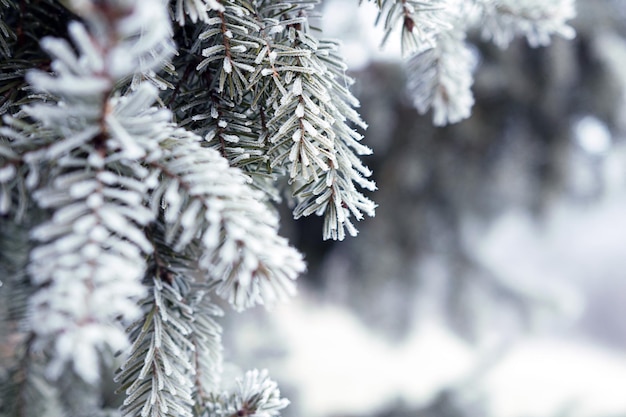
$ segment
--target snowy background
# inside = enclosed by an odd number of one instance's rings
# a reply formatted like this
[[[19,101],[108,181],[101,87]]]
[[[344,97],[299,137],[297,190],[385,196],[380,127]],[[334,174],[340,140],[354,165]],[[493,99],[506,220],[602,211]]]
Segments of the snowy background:
[[[277,306],[268,313],[259,309],[237,316],[224,331],[234,363],[269,368],[292,403],[286,415],[304,417],[365,416],[626,417],[626,145],[624,138],[626,107],[626,25],[624,1],[579,1],[578,38],[571,42],[557,40],[546,51],[530,51],[522,41],[507,51],[480,50],[482,63],[477,70],[475,119],[437,133],[429,126],[430,118],[409,110],[401,89],[402,73],[398,47],[378,48],[383,33],[372,29],[376,13],[372,3],[329,0],[322,22],[325,34],[341,39],[369,127],[365,140],[379,158],[372,161],[380,191],[372,197],[381,205],[375,219],[365,223],[359,238],[337,244],[319,245],[317,225],[289,231],[307,254],[310,273],[300,281],[300,295],[289,304]],[[559,123],[546,128],[530,109],[546,103],[545,111]],[[533,61],[520,77],[515,63]],[[526,89],[557,92],[546,99],[541,93],[529,94]],[[405,132],[412,144],[403,143],[394,132]],[[492,87],[497,79],[504,79],[504,87]],[[500,107],[514,110],[496,115]]]

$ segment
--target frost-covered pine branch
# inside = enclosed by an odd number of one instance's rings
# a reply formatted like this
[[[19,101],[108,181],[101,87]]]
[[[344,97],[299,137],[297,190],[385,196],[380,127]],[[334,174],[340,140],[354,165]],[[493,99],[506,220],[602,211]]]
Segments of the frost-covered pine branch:
[[[376,189],[374,183],[366,179],[372,173],[357,159],[356,154],[369,154],[371,150],[359,143],[361,137],[347,122],[365,127],[364,123],[351,107],[359,104],[342,84],[351,81],[343,75],[344,65],[336,55],[337,44],[325,41],[318,42],[304,34],[294,34],[295,42],[308,47],[310,54],[306,57],[294,57],[291,65],[314,69],[309,73],[297,74],[287,82],[287,90],[275,107],[274,116],[267,124],[277,127],[277,132],[268,139],[273,146],[269,151],[274,154],[272,165],[285,165],[296,188],[294,195],[299,201],[293,213],[296,218],[314,213],[325,216],[324,237],[343,240],[346,228],[351,236],[357,233],[349,217],[361,220],[364,213],[373,216],[375,205],[355,188],[355,184],[370,190]]]
[[[407,57],[426,49],[434,47],[438,33],[451,27],[447,14],[448,0],[428,0],[424,1],[408,0],[377,0],[379,11],[376,23],[382,24],[385,34],[382,42],[383,46],[387,43],[393,32],[399,27],[401,31],[401,47],[403,55]]]
[[[90,383],[98,381],[99,368],[98,351],[109,349],[116,351],[124,348],[127,339],[121,322],[139,317],[136,299],[144,293],[140,281],[145,266],[144,255],[152,250],[141,229],[153,220],[151,212],[143,206],[144,195],[149,187],[148,171],[136,161],[154,150],[150,138],[158,133],[146,127],[143,138],[129,133],[139,121],[136,112],[145,97],[142,90],[125,98],[112,94],[116,84],[133,74],[141,60],[143,69],[158,66],[167,55],[163,51],[169,35],[169,23],[164,10],[152,7],[146,2],[144,6],[116,5],[118,9],[106,9],[104,5],[77,3],[75,11],[86,16],[85,24],[71,23],[69,32],[78,56],[66,40],[45,38],[41,45],[53,58],[51,66],[56,75],[31,71],[26,78],[34,89],[50,96],[53,100],[21,107],[22,114],[36,124],[20,132],[18,121],[6,120],[15,130],[3,129],[12,142],[12,147],[28,170],[27,185],[36,204],[53,214],[32,230],[32,237],[41,243],[31,251],[28,272],[34,285],[40,287],[31,299],[30,327],[35,336],[33,348],[50,352],[51,358],[47,371],[49,378],[58,378],[69,361],[75,372]],[[43,131],[47,140],[31,147]],[[132,41],[141,33],[146,44]],[[126,19],[115,20],[115,14],[127,15]],[[144,31],[149,21],[151,32]],[[89,8],[103,7],[95,12]]]
[[[165,152],[162,158],[150,163],[161,172],[162,181],[151,196],[151,205],[154,211],[164,207],[165,238],[177,251],[196,241],[203,250],[199,256],[198,264],[217,284],[216,292],[239,310],[267,302],[283,299],[295,292],[294,279],[305,269],[301,255],[287,244],[286,240],[276,234],[278,219],[263,202],[262,194],[250,188],[247,177],[239,170],[231,167],[214,149],[202,147],[200,138],[185,131],[172,132],[172,138],[163,143],[162,148]]]
[[[516,35],[524,36],[532,47],[547,46],[550,42],[552,36],[557,35],[569,39],[575,36],[574,29],[566,23],[575,17],[575,11],[574,0],[526,0],[522,1],[504,0],[495,1],[483,0],[475,0],[481,16],[482,35],[487,39],[493,40],[495,44],[503,48],[507,46]]]
[[[138,321],[129,329],[133,343],[130,353],[117,378],[126,397],[122,409],[124,415],[163,416],[192,416],[194,401],[192,397],[194,369],[192,363],[193,346],[188,337],[193,332],[189,323],[193,316],[193,310],[184,301],[186,283],[183,277],[164,266],[160,265],[159,253],[154,253],[154,267],[150,295],[142,302],[145,310],[144,319]],[[169,275],[169,282],[163,279],[162,274]]]
[[[9,359],[0,369],[0,415],[242,416],[277,417],[287,404],[266,372],[249,371],[233,393],[223,393],[219,386],[222,357],[219,296],[236,311],[287,298],[295,293],[295,279],[306,269],[302,255],[280,236],[277,205],[286,194],[295,218],[316,215],[324,217],[323,238],[341,240],[357,233],[356,222],[374,214],[376,204],[365,195],[376,188],[361,157],[372,152],[361,142],[366,123],[361,119],[338,43],[310,28],[319,0],[0,0],[0,230],[0,282],[2,350]],[[394,42],[395,29],[414,76],[410,85],[420,112],[433,107],[436,125],[454,122],[470,115],[473,57],[466,43],[466,32],[484,22],[485,36],[504,46],[518,33],[534,44],[544,44],[550,35],[571,36],[566,22],[573,15],[572,0],[530,1],[379,0],[378,4],[386,42]],[[110,394],[114,372],[120,398]],[[466,20],[461,4],[473,11]],[[107,404],[102,398],[118,398]]]
[[[312,9],[312,0],[290,4],[259,2],[252,10],[234,2],[224,2],[224,12],[219,11],[216,18],[208,20],[196,46],[204,58],[194,67],[200,74],[199,83],[206,91],[195,96],[193,104],[181,105],[182,112],[194,111],[185,119],[191,123],[203,120],[202,127],[195,129],[233,164],[247,171],[257,186],[275,198],[276,194],[266,182],[268,177],[287,174],[295,189],[294,196],[299,202],[293,213],[296,218],[315,213],[325,218],[324,238],[343,239],[347,229],[349,234],[356,235],[356,229],[349,217],[361,220],[364,214],[373,215],[375,205],[358,191],[357,186],[373,191],[374,183],[366,179],[371,173],[355,156],[370,153],[368,148],[358,143],[361,137],[348,123],[365,126],[353,108],[359,103],[345,87],[350,81],[345,75],[346,68],[337,54],[337,45],[327,41],[319,41],[310,33],[304,13]]]
[[[567,22],[575,17],[574,0],[437,0],[421,1],[399,0],[378,1],[380,10],[379,21],[383,22],[385,32],[384,43],[396,28],[400,28],[403,55],[407,57],[408,90],[416,107],[422,114],[432,108],[434,125],[442,125],[459,122],[469,116],[474,102],[471,87],[473,80],[473,72],[477,58],[465,41],[467,34],[479,29],[484,39],[492,41],[500,47],[505,47],[517,36],[524,36],[532,47],[547,46],[554,35],[569,39],[574,36],[574,32]]]
[[[214,395],[208,400],[206,412],[200,417],[228,417],[232,416],[253,417],[276,417],[280,415],[280,411],[288,405],[289,401],[281,397],[276,382],[269,378],[267,370],[260,371],[255,369],[247,372],[244,377],[237,380],[237,384],[235,392],[229,393],[226,392]]]
[[[461,121],[470,115],[474,100],[471,88],[473,81],[473,72],[476,65],[477,58],[466,42],[466,19],[472,8],[465,3],[459,4],[456,9],[447,12],[449,19],[452,23],[451,27],[440,31],[436,36],[434,46],[417,53],[408,60],[406,68],[408,75],[407,88],[415,106],[422,115],[432,108],[433,112],[433,124],[440,126]]]
[[[181,257],[188,246],[200,247],[194,267],[206,274],[204,279],[238,309],[284,297],[294,292],[293,280],[305,268],[301,256],[277,235],[277,217],[249,185],[248,178],[213,149],[201,147],[201,138],[170,123],[170,112],[153,106],[157,98],[154,82],[172,54],[172,32],[165,3],[158,0],[150,2],[68,2],[68,7],[84,21],[69,24],[70,41],[46,37],[40,44],[51,57],[51,73],[31,70],[25,79],[43,99],[21,107],[14,117],[4,118],[2,150],[3,214],[16,218],[30,200],[45,211],[30,234],[39,243],[32,249],[26,271],[35,289],[24,324],[31,334],[27,353],[43,352],[47,358],[44,379],[59,380],[68,369],[91,385],[99,382],[101,365],[106,352],[123,352],[129,342],[123,325],[132,321],[143,323],[138,331],[131,331],[133,346],[129,360],[156,361],[139,375],[130,373],[138,382],[149,374],[155,394],[144,414],[161,415],[166,410],[191,415],[192,392],[208,391],[219,373],[219,366],[211,367],[211,358],[219,359],[219,327],[206,316],[195,320],[192,306],[182,312],[193,324],[174,326],[165,306],[169,303],[179,308],[181,296],[159,272],[152,280],[143,277],[152,270],[149,259],[157,259],[157,249],[148,231],[160,226],[172,258]],[[150,334],[157,340],[181,341],[171,336],[176,332],[190,337],[177,349],[166,343],[170,350],[150,360],[140,343]],[[127,386],[126,413],[132,416],[143,396],[142,385]],[[205,289],[188,294],[200,315],[214,311],[210,305],[203,305]],[[185,351],[194,352],[174,375],[168,359]],[[160,308],[140,309],[147,288]],[[166,387],[173,397],[163,397]],[[153,373],[163,365],[163,374]],[[176,260],[166,262],[169,269]]]

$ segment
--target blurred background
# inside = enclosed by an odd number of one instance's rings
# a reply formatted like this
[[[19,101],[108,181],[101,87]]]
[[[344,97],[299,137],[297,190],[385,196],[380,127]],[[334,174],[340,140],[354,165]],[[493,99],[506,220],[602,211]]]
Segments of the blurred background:
[[[306,255],[310,271],[300,279],[298,296],[288,304],[227,316],[225,335],[227,360],[243,368],[266,367],[291,402],[285,417],[609,417],[626,416],[626,88],[626,0],[577,0],[576,39],[554,39],[550,47],[533,49],[521,38],[503,50],[472,37],[478,62],[473,89],[476,101],[471,119],[445,128],[433,128],[430,114],[419,116],[406,92],[403,66],[393,42],[380,51],[381,31],[373,29],[376,12],[373,4],[347,0],[326,0],[322,26],[327,36],[341,39],[355,83],[353,90],[362,103],[361,114],[369,125],[364,142],[375,151],[367,160],[380,190],[371,196],[379,205],[376,217],[360,223],[360,236],[339,243],[321,242],[321,220],[312,218],[292,223],[284,216],[285,235]],[[228,365],[225,373],[238,371]]]

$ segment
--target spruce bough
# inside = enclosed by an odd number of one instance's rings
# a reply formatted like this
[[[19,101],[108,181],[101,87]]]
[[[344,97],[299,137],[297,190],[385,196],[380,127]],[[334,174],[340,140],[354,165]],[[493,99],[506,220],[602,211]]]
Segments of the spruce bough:
[[[287,194],[296,218],[314,214],[324,217],[322,238],[339,240],[358,233],[354,222],[374,214],[375,204],[362,193],[376,189],[360,156],[371,153],[356,128],[364,128],[337,43],[308,27],[318,0],[63,0],[0,0],[0,228],[0,279],[2,350],[0,414],[9,416],[112,415],[139,416],[277,416],[288,403],[265,371],[247,371],[232,392],[221,392],[219,382],[222,363],[221,328],[216,320],[223,313],[211,299],[220,296],[237,311],[287,298],[295,293],[295,279],[306,269],[302,255],[278,234],[278,216],[274,204]],[[532,45],[545,45],[553,34],[573,36],[567,21],[574,13],[572,0],[452,0],[378,0],[379,17],[387,41],[398,26],[409,73],[408,86],[418,111],[432,111],[435,124],[456,122],[470,115],[474,56],[466,43],[466,32],[480,25],[484,36],[505,47],[517,33],[526,36]],[[109,381],[115,381],[121,402],[103,400]]]

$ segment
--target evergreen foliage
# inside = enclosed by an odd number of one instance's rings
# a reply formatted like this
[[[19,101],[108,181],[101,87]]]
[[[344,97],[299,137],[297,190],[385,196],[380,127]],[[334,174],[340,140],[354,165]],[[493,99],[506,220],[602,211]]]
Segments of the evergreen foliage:
[[[0,288],[2,323],[0,415],[247,416],[277,416],[287,404],[266,372],[249,371],[231,394],[220,392],[221,329],[215,318],[223,313],[210,299],[213,292],[238,310],[283,299],[295,293],[294,279],[306,268],[301,254],[278,234],[278,216],[273,204],[287,194],[296,218],[313,214],[324,217],[323,239],[341,239],[358,234],[354,222],[373,215],[376,205],[362,193],[376,188],[359,156],[370,154],[356,128],[364,129],[337,42],[323,38],[309,26],[318,0],[0,0],[0,232]],[[464,42],[466,31],[483,21],[484,35],[504,47],[516,33],[525,35],[531,44],[544,45],[552,34],[572,35],[566,21],[573,16],[572,0],[532,1],[379,0],[380,18],[388,41],[397,26],[412,75],[411,89],[420,112],[433,108],[435,124],[459,121],[469,115],[474,57]],[[122,405],[106,396],[108,375],[114,367]]]

